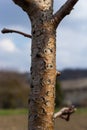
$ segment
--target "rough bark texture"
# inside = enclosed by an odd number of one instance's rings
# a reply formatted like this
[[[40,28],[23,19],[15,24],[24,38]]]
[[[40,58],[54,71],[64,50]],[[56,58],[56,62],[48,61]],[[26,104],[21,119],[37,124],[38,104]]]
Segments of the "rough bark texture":
[[[32,26],[32,51],[31,78],[32,79],[31,84],[31,91],[29,101],[29,108],[30,112],[29,119],[29,126],[31,130],[35,129],[36,130],[53,130],[54,128],[53,118],[54,110],[55,89],[56,70],[56,45],[55,34],[55,30],[53,25],[51,21],[52,17],[52,0],[50,3],[50,0],[46,1],[42,0],[44,1],[38,1],[37,3],[39,7],[39,8],[37,7],[36,11],[34,11],[33,15],[29,15],[31,20]]]
[[[74,5],[78,0],[67,0],[71,2],[66,7],[67,2],[57,13],[53,15],[53,0],[13,0],[16,4],[20,6],[25,11],[26,11],[31,21],[32,31],[32,45],[31,64],[31,90],[29,98],[29,123],[28,130],[54,130],[54,121],[53,117],[54,111],[55,90],[55,86],[56,76],[57,75],[56,70],[56,28],[60,22],[71,10]],[[69,11],[66,11],[68,10],[68,6],[70,6]]]

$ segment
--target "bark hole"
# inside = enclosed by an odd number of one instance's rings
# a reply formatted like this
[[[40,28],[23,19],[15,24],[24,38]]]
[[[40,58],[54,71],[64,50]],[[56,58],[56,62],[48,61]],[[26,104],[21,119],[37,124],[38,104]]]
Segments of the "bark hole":
[[[51,91],[47,91],[46,94],[48,96],[49,96],[49,92]]]
[[[33,30],[32,33],[35,34],[35,30]]]
[[[52,49],[48,48],[46,49],[44,49],[44,53],[47,54],[49,54],[53,52]]]
[[[43,114],[47,114],[44,108],[40,108],[42,109],[41,113]]]
[[[37,58],[41,58],[43,56],[39,53],[37,53],[36,56]]]
[[[33,88],[35,87],[31,84],[30,87]]]
[[[53,64],[47,64],[46,68],[49,69],[53,69]]]
[[[49,78],[47,81],[47,85],[51,84],[51,80]]]

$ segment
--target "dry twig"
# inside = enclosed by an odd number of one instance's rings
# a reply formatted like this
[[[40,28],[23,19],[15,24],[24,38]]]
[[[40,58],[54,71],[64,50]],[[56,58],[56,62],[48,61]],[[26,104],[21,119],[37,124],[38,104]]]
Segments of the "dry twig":
[[[23,33],[23,32],[11,29],[4,28],[1,32],[4,34],[7,33],[17,33],[29,38],[31,38],[33,37],[29,34]]]

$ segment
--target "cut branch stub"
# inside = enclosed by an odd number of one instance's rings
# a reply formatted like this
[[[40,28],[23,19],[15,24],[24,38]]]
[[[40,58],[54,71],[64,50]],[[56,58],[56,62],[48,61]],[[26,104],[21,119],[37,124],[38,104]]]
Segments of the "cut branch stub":
[[[59,76],[61,75],[61,72],[57,71],[56,70],[56,75]]]
[[[67,107],[63,108],[58,112],[54,114],[54,118],[55,120],[58,116],[59,117],[66,120],[67,121],[71,120],[70,119],[71,114],[75,112],[76,110],[77,109],[73,106],[69,106],[71,107]]]

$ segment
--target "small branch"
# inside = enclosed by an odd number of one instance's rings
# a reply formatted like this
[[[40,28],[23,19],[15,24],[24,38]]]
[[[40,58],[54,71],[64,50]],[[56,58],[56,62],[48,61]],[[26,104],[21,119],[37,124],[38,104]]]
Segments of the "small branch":
[[[24,33],[20,31],[9,29],[5,28],[1,31],[3,34],[8,33],[17,33],[29,38],[32,38],[32,36],[28,34]]]
[[[53,16],[55,26],[57,27],[58,25],[65,16],[70,14],[70,13],[74,6],[78,1],[79,0],[67,0],[67,2],[56,12]]]
[[[59,117],[66,120],[67,121],[71,120],[70,119],[71,114],[75,112],[76,110],[77,109],[73,106],[69,107],[62,108],[59,112],[58,112],[54,114],[54,119],[58,118]]]

